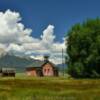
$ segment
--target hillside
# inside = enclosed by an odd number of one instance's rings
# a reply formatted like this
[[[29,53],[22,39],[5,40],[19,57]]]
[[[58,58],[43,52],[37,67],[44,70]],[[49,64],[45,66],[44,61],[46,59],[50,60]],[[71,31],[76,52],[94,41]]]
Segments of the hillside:
[[[26,58],[12,55],[7,54],[1,57],[0,58],[0,68],[5,67],[16,68],[17,73],[18,72],[21,72],[25,70],[25,68],[32,64],[33,65],[34,63],[34,67],[36,63],[37,65],[37,61],[39,63],[41,63],[41,61],[32,59],[30,58]]]
[[[4,67],[2,68],[6,67],[4,68],[10,68],[8,67],[13,68],[15,68],[17,72],[21,72],[25,71],[25,68],[29,66],[33,66],[32,65],[35,67],[38,65],[42,66],[40,65],[44,62],[43,61],[37,60],[31,58],[21,57],[9,54],[4,54],[6,55],[0,56],[0,68]],[[62,66],[63,66],[62,64],[57,64],[59,65],[55,65],[60,69],[58,70],[62,70]],[[64,68],[67,66],[64,64]]]

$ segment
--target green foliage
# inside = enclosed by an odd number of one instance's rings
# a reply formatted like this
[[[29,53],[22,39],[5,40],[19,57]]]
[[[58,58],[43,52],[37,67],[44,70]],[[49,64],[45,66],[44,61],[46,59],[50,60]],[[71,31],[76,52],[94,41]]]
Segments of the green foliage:
[[[69,30],[67,38],[69,39],[66,39],[67,43],[66,46],[67,44],[67,49],[66,51],[68,55],[68,60],[67,58],[68,66],[68,73],[74,77],[81,77],[86,78],[86,77],[90,78],[94,77],[92,78],[100,77],[100,19],[98,18],[94,20],[93,19],[89,19],[86,21],[82,23],[84,24],[77,24],[75,25]]]

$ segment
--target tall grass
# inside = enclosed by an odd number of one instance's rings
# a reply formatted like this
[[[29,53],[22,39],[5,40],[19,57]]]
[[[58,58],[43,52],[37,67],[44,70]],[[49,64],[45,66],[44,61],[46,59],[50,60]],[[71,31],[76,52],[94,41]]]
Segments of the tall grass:
[[[23,76],[25,77],[8,78],[0,78],[0,100],[100,100],[100,80],[91,80],[87,79],[81,80],[68,79],[61,77],[58,78],[54,77],[44,77],[46,78],[39,77],[41,78],[33,77],[29,77]]]

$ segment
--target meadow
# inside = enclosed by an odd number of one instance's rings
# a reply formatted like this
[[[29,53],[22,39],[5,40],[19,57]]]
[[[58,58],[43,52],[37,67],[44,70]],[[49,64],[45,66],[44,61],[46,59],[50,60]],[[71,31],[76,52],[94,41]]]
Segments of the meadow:
[[[0,100],[100,100],[100,80],[92,79],[78,79],[80,80],[73,79],[69,79],[61,77],[44,77],[24,77],[6,78],[2,78],[1,76],[0,81]]]

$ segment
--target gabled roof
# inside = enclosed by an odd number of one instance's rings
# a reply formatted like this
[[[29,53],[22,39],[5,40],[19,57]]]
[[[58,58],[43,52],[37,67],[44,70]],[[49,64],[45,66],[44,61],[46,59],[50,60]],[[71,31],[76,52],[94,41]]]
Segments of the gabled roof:
[[[9,72],[10,73],[15,72],[15,68],[1,68],[1,71],[4,72]]]
[[[44,64],[40,67],[42,67],[48,63],[55,69],[53,70],[58,70],[58,67],[53,63],[49,61],[48,61],[44,62]]]
[[[34,69],[37,70],[41,70],[41,67],[27,67],[26,69],[27,71],[34,70]]]
[[[27,67],[32,67],[36,68],[37,67],[41,67],[41,65],[45,62],[40,62],[36,61],[38,62],[34,62]]]
[[[55,69],[57,69],[57,68],[54,63],[53,63],[49,61],[47,61],[37,62],[39,61],[35,62],[27,67],[26,70],[28,70],[29,68],[29,70],[33,69],[37,69],[41,68],[48,63],[51,65],[53,65],[51,66]]]
[[[52,67],[55,67],[55,64],[51,63],[53,62],[48,61],[44,62],[41,66],[42,68],[45,64],[50,63],[48,64],[52,65]]]

